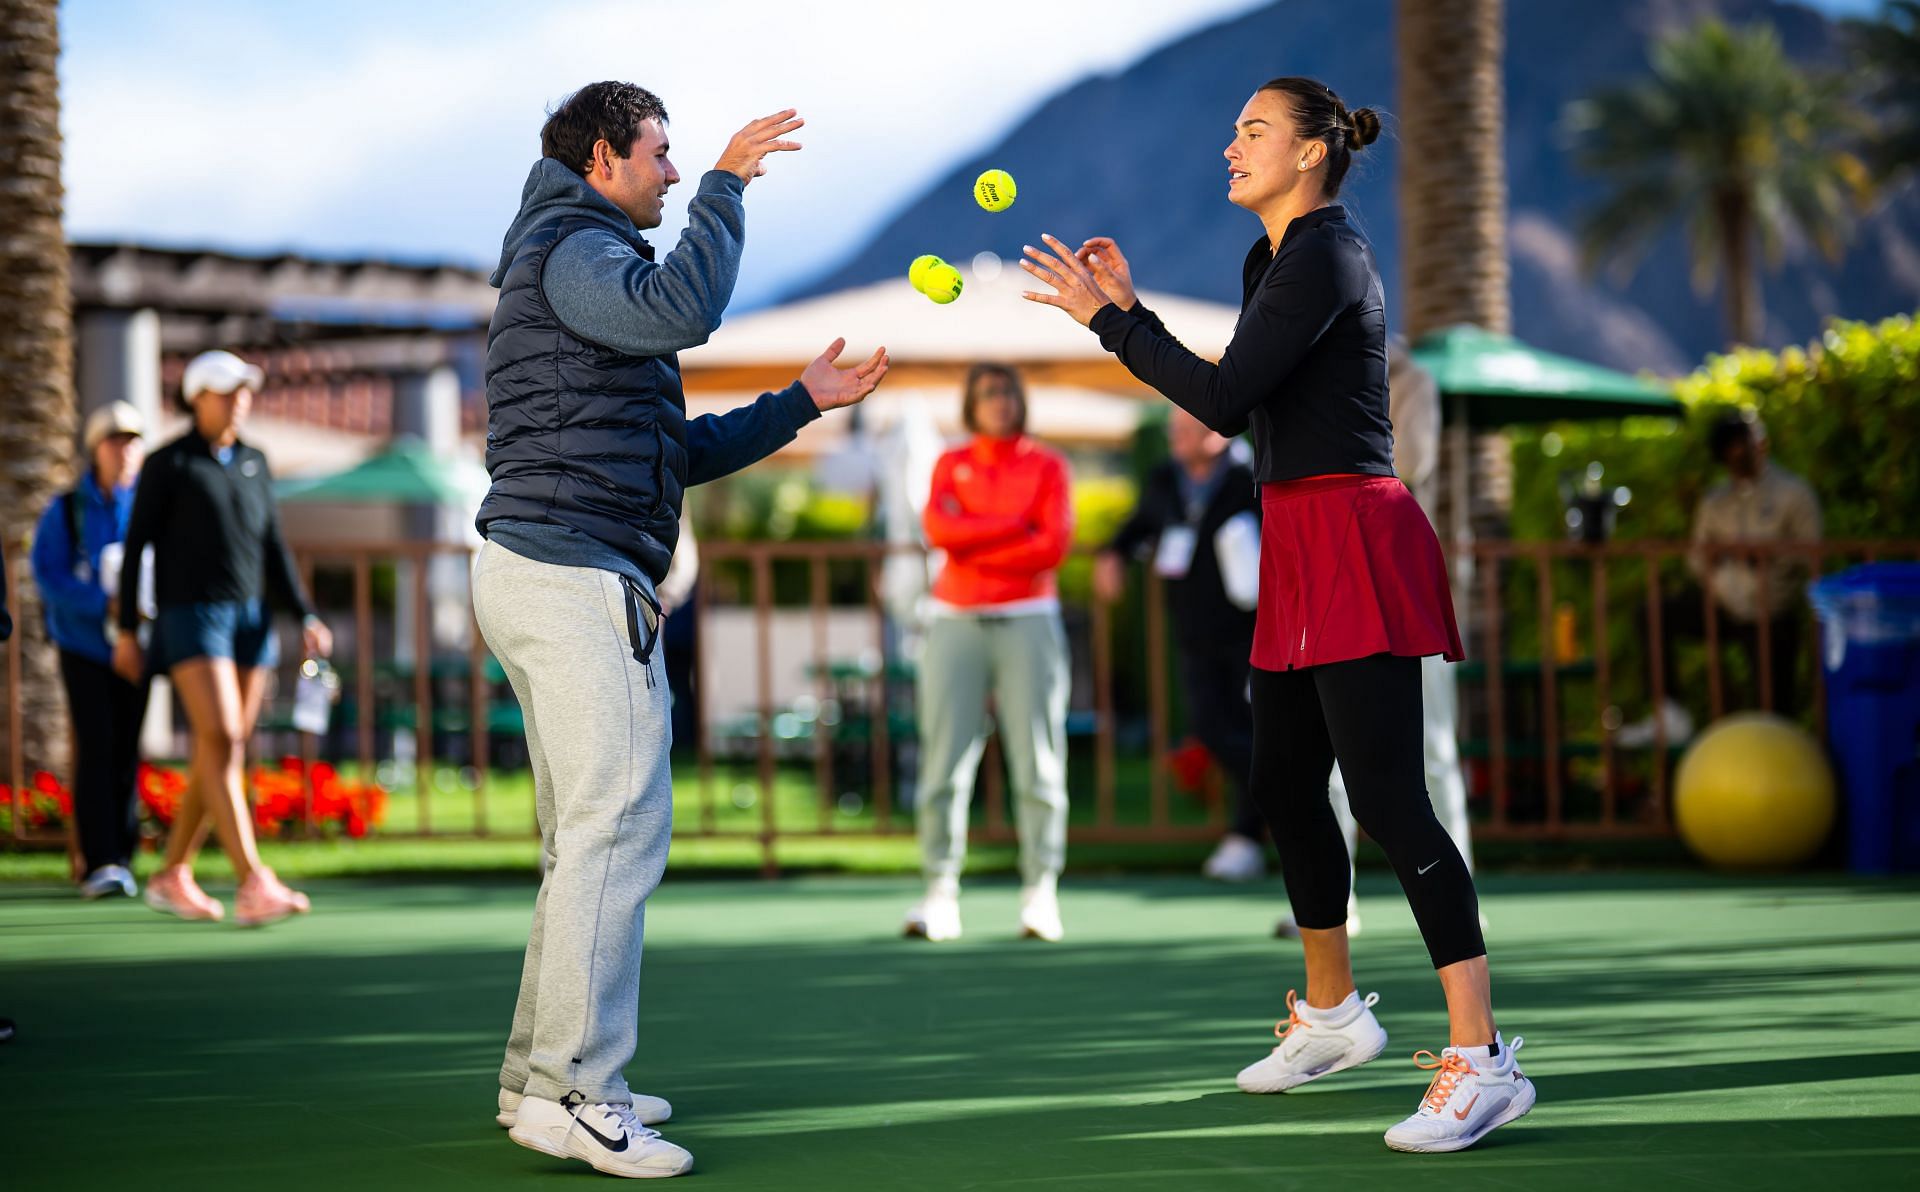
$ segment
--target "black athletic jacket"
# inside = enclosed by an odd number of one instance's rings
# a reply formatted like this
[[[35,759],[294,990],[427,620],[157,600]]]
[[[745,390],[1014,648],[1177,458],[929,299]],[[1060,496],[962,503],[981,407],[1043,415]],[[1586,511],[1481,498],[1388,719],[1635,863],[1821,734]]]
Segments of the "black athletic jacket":
[[[1264,484],[1329,474],[1394,475],[1387,381],[1386,328],[1381,283],[1368,245],[1336,204],[1295,218],[1275,253],[1264,236],[1253,245],[1243,266],[1243,308],[1231,341],[1217,366],[1184,348],[1143,305],[1126,312],[1110,303],[1095,314],[1090,327],[1134,375],[1220,433],[1234,437],[1250,429],[1255,451],[1254,478]]]
[[[283,538],[266,458],[257,449],[236,441],[230,463],[221,465],[208,441],[192,429],[154,452],[141,471],[126,535],[122,592],[139,592],[144,546],[155,546],[157,604],[166,605],[254,600],[264,596],[277,606],[303,616],[314,612]],[[123,630],[137,627],[139,601],[121,600],[118,614]]]

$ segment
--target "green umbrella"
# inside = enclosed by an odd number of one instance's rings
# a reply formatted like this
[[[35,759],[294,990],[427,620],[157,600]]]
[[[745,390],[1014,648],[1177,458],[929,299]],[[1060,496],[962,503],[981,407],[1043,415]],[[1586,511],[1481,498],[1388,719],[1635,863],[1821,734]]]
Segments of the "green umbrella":
[[[1451,411],[1465,407],[1467,421],[1476,428],[1566,420],[1617,418],[1633,415],[1679,417],[1684,410],[1667,383],[1635,377],[1575,359],[1537,350],[1515,339],[1468,325],[1457,325],[1424,335],[1411,349],[1415,362],[1433,376]]]
[[[347,470],[323,477],[290,479],[275,486],[281,500],[289,502],[383,503],[427,505],[476,505],[488,487],[488,475],[482,467],[464,459],[437,455],[416,438],[396,439],[386,450]]]

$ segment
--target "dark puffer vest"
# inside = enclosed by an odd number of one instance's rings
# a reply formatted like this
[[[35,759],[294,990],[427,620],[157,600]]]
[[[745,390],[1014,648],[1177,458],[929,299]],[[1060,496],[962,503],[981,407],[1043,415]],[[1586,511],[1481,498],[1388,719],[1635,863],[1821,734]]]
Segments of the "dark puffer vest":
[[[631,357],[574,336],[556,317],[541,288],[543,268],[554,247],[570,234],[587,229],[607,230],[604,222],[562,218],[528,235],[505,273],[489,330],[486,382],[488,425],[486,464],[493,483],[475,521],[482,536],[494,520],[560,525],[585,534],[631,557],[656,584],[666,575],[679,532],[679,516],[687,470],[685,400],[676,356]],[[653,251],[642,239],[629,239],[636,251],[652,261]]]

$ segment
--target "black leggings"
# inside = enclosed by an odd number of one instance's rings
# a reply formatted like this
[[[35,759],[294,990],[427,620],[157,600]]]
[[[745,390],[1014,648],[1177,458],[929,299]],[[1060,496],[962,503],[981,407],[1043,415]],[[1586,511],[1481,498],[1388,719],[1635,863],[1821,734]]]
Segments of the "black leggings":
[[[1351,876],[1345,843],[1328,797],[1332,765],[1339,760],[1355,820],[1386,853],[1408,898],[1435,968],[1485,955],[1474,882],[1462,856],[1433,813],[1424,780],[1422,697],[1419,659],[1383,655],[1283,672],[1252,669],[1251,685],[1254,737],[1251,786],[1262,806],[1282,860],[1286,885],[1297,925],[1310,929],[1332,929],[1345,923]]]
[[[105,664],[64,649],[59,655],[77,747],[73,796],[77,834],[89,873],[111,863],[129,867],[138,845],[137,796],[140,732],[149,697],[150,681],[130,684]]]

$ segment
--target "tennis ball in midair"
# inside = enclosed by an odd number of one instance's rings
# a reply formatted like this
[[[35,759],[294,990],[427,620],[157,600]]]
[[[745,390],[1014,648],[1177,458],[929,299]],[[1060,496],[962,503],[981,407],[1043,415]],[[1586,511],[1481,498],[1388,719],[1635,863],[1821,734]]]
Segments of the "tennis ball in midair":
[[[1015,201],[1017,189],[1013,178],[1005,170],[993,169],[982,173],[975,181],[973,194],[980,206],[991,212],[1002,212],[1011,207]]]
[[[946,263],[936,255],[926,254],[915,258],[910,266],[908,277],[913,287],[924,293],[927,273],[935,267]]]
[[[951,303],[959,297],[963,287],[962,277],[958,270],[949,264],[938,263],[926,271],[922,291],[931,301],[942,305]]]

